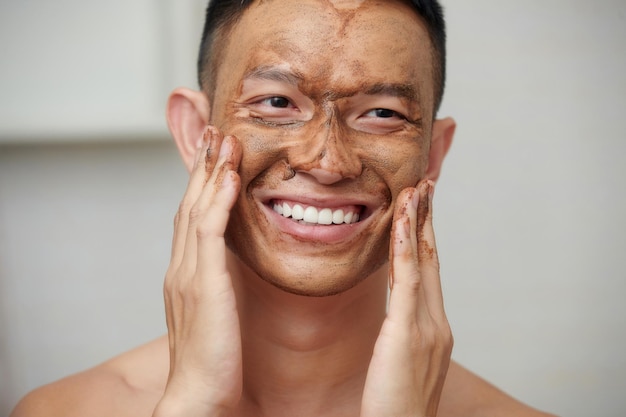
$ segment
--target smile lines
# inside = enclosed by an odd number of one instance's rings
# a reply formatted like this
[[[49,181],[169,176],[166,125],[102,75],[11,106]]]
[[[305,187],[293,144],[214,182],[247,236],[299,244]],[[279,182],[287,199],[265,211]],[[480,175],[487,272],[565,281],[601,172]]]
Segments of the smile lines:
[[[326,208],[318,208],[311,206],[303,207],[303,205],[284,202],[275,201],[271,204],[274,211],[286,218],[290,218],[301,223],[324,225],[329,225],[352,224],[359,221],[359,208],[355,206],[336,209]]]

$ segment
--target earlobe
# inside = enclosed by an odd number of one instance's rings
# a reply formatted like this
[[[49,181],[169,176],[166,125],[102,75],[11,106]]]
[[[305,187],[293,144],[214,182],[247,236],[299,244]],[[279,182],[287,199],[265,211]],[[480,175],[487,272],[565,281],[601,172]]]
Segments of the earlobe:
[[[453,118],[437,119],[433,124],[431,144],[429,154],[429,163],[424,178],[436,181],[440,174],[443,161],[452,143],[456,127],[456,123]]]
[[[204,130],[209,122],[210,114],[210,104],[207,96],[202,92],[184,88],[178,88],[171,93],[167,103],[167,120],[169,129],[173,137],[185,165],[189,171],[192,169],[195,155],[197,149],[201,144]]]

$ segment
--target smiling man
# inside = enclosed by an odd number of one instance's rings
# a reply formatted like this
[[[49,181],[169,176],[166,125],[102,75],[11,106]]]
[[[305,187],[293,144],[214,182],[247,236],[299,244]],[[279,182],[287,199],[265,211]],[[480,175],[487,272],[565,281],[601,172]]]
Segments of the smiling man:
[[[201,91],[175,90],[168,101],[168,124],[191,177],[176,218],[171,263],[164,282],[168,335],[96,367],[37,390],[19,404],[12,416],[299,416],[352,416],[371,417],[414,416],[542,416],[450,361],[452,337],[444,310],[432,218],[432,193],[456,126],[452,119],[435,119],[443,90],[445,67],[444,27],[440,7],[435,1],[262,0],[254,1],[214,1],[209,8],[199,64]]]

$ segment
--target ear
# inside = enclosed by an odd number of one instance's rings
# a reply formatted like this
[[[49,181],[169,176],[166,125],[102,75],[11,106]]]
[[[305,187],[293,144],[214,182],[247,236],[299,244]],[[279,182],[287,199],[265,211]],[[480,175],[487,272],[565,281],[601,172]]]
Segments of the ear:
[[[453,118],[437,119],[433,124],[431,144],[429,154],[429,160],[427,169],[424,178],[432,180],[436,182],[440,174],[443,161],[452,143],[456,127],[456,123]]]
[[[207,96],[202,92],[184,88],[178,88],[172,92],[168,99],[166,111],[168,126],[176,144],[182,159],[189,172],[194,164],[194,157],[199,146],[201,146],[203,138],[203,133],[210,119],[210,104]]]

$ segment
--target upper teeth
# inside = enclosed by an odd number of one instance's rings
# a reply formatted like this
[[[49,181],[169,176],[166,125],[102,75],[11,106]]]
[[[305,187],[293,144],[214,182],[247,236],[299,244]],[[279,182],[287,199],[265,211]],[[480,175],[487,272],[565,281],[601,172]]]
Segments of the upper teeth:
[[[301,220],[307,223],[326,225],[335,224],[349,224],[358,222],[359,216],[356,208],[351,210],[324,208],[318,208],[311,206],[305,208],[297,203],[290,207],[286,202],[280,203],[277,202],[273,204],[273,210],[284,217],[296,220]]]

